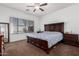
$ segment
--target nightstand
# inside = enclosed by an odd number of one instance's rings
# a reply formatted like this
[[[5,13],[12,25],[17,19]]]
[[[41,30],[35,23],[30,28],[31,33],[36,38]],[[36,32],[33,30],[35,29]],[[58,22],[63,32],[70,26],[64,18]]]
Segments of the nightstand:
[[[79,46],[78,37],[78,35],[76,34],[64,34],[64,43],[69,44],[75,46]]]
[[[44,31],[37,31],[37,33],[42,33]]]

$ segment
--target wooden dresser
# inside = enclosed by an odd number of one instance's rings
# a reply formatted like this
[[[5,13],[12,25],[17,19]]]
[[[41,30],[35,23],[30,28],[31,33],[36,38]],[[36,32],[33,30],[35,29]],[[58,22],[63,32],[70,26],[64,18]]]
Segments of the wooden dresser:
[[[78,35],[76,34],[64,34],[64,43],[69,44],[75,46],[79,46],[78,37]]]
[[[3,35],[0,35],[0,57],[2,54],[2,45]]]

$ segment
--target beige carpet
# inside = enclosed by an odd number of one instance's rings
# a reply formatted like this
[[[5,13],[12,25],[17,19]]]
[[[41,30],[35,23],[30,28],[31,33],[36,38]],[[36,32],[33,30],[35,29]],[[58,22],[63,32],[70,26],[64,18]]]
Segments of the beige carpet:
[[[4,55],[7,56],[50,56],[48,55],[53,56],[69,56],[73,55],[74,56],[79,56],[79,47],[69,46],[71,45],[66,45],[62,43],[61,43],[54,48],[52,48],[52,51],[51,49],[50,54],[46,54],[44,51],[39,48],[32,45],[26,42],[28,41],[24,40],[22,41],[20,41],[11,43],[5,44],[5,51]]]

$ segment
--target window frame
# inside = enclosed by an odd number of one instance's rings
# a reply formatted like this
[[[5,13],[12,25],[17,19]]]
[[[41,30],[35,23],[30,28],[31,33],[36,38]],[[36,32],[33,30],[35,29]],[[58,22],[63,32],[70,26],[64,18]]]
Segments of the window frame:
[[[19,28],[20,26],[24,26],[25,29],[26,29],[26,27],[29,27],[29,24],[31,24],[29,23],[30,21],[33,22],[32,26],[33,26],[33,32],[34,32],[34,21],[33,20],[25,20],[25,19],[20,19],[20,18],[10,17],[10,23],[13,23],[13,22],[11,22],[11,21],[13,21],[13,19],[14,19],[18,21],[16,22],[17,24],[16,25],[13,25],[13,27],[16,26],[17,28],[16,28],[16,34],[21,33],[19,30]],[[24,22],[24,25],[19,25],[20,20]],[[27,33],[23,31],[22,33]],[[14,31],[13,33],[15,33]],[[29,29],[28,32],[29,32]],[[20,20],[19,19],[20,19]],[[28,24],[28,25],[27,24]]]

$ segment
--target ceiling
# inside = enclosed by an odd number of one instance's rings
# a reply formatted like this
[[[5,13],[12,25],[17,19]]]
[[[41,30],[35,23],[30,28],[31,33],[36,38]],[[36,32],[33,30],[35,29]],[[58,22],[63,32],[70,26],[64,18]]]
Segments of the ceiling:
[[[42,8],[46,11],[41,12],[43,11],[37,10],[35,11],[37,12],[33,12],[33,8],[34,10],[33,6],[31,9],[31,7],[27,7],[28,5],[31,6],[29,5],[34,5],[34,3],[4,3],[0,4],[10,8],[13,8],[26,13],[33,14],[38,16],[42,16],[48,13],[54,12],[60,9],[73,5],[75,3],[48,3],[48,5],[40,7]],[[41,4],[42,4],[42,3],[41,2]],[[27,10],[28,9],[30,10]]]

